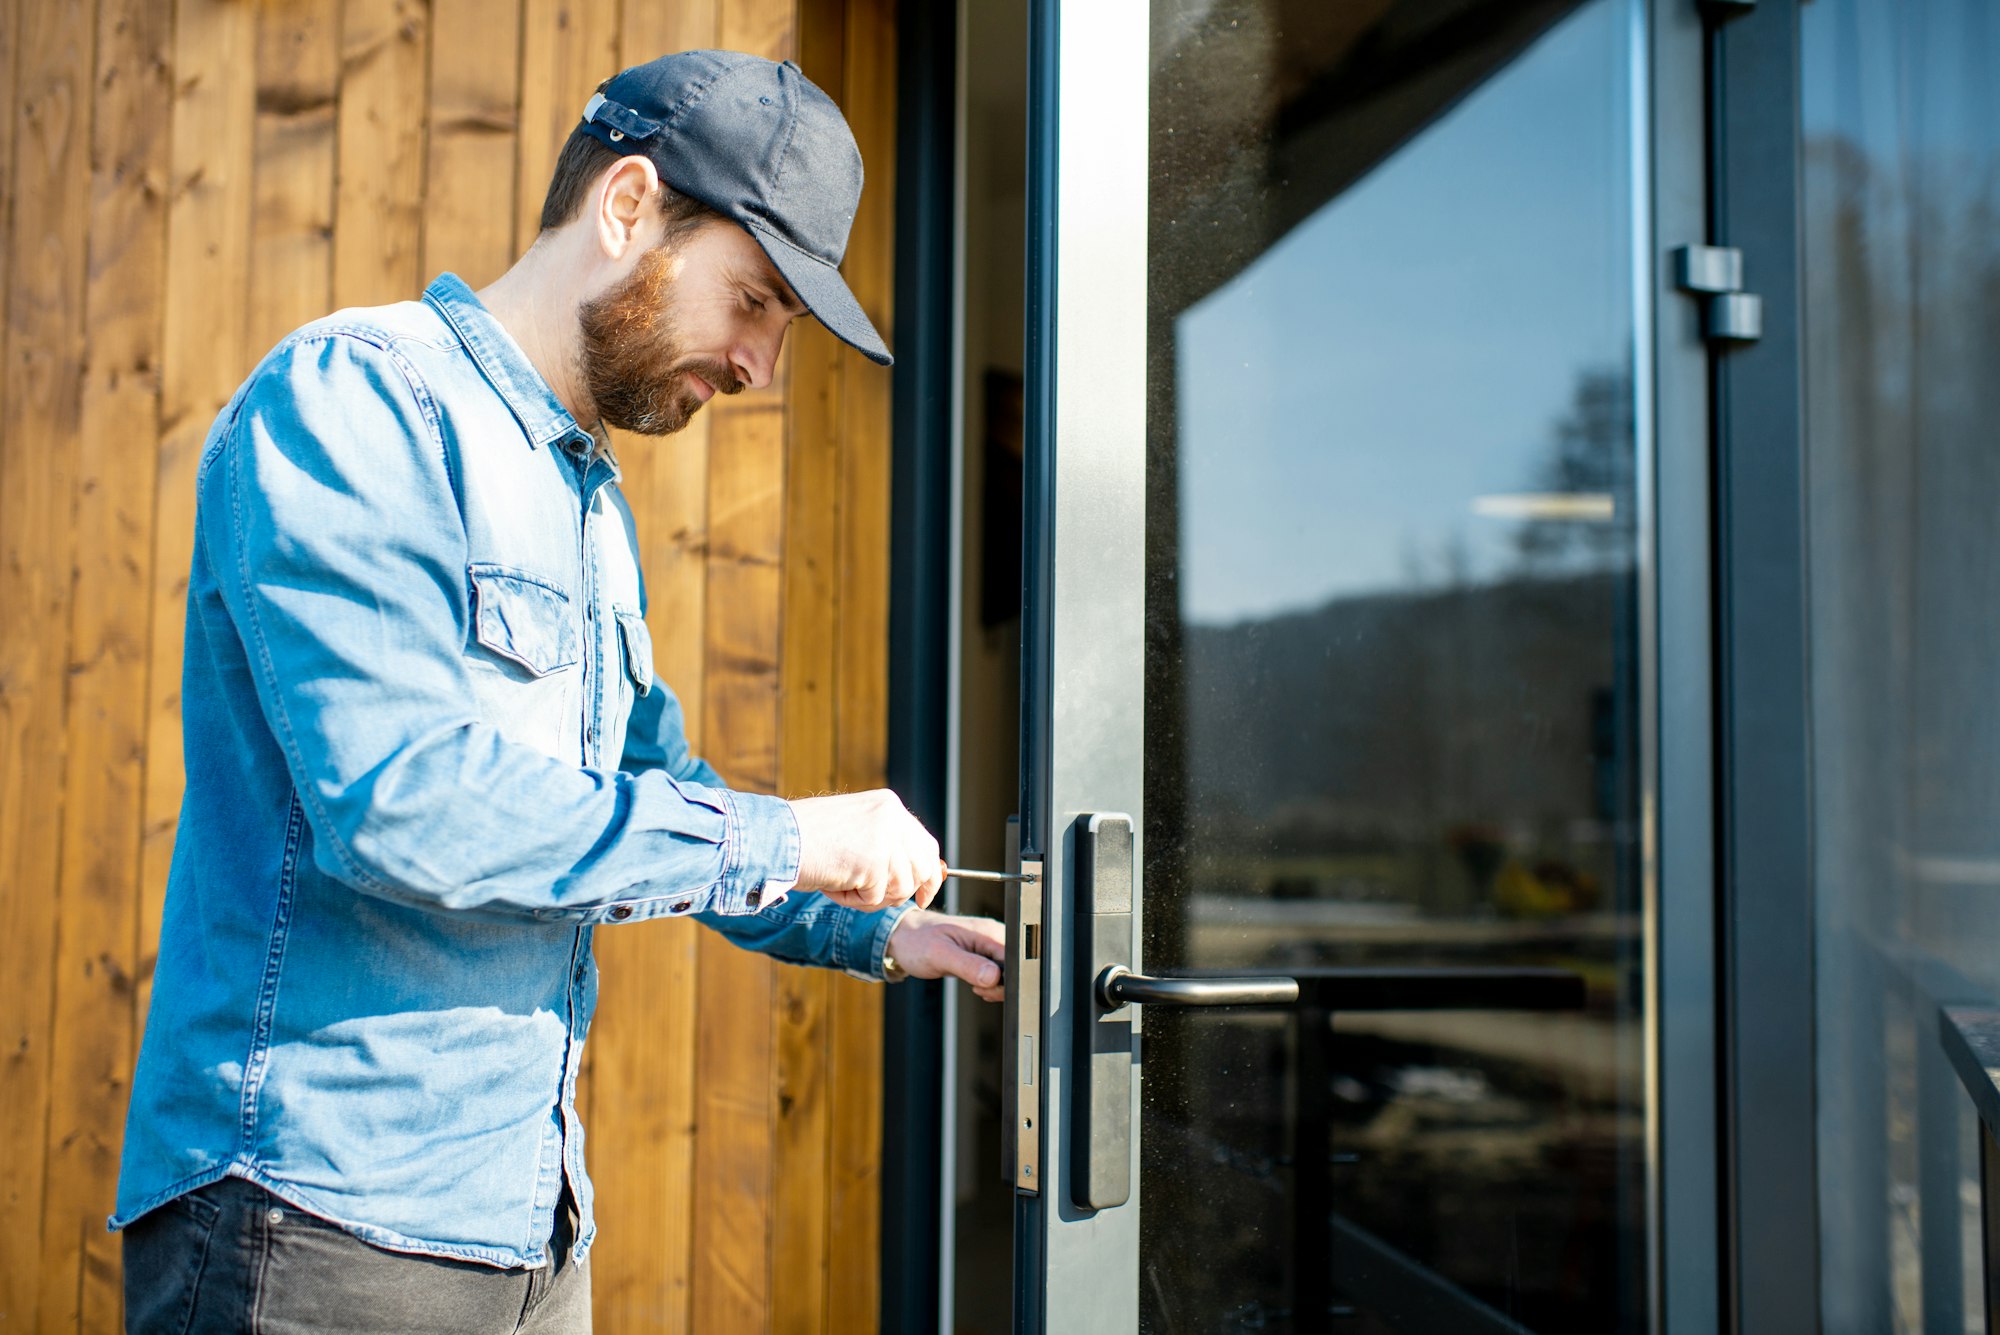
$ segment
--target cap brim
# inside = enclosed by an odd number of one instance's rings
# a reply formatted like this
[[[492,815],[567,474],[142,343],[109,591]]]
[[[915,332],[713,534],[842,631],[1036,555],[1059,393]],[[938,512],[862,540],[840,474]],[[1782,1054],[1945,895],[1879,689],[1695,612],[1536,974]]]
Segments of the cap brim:
[[[886,344],[836,268],[759,226],[749,229],[798,298],[829,331],[879,365],[893,365],[893,359]]]

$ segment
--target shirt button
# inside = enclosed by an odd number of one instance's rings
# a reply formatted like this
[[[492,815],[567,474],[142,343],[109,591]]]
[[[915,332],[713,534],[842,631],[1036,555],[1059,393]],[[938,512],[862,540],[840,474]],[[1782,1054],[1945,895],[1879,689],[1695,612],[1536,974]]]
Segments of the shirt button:
[[[756,909],[761,905],[763,896],[761,889],[752,889],[746,897],[746,903],[749,908]]]
[[[682,913],[688,912],[692,906],[691,901],[682,901],[673,905],[673,912]]]
[[[267,1213],[267,1222],[273,1225],[282,1224],[285,1218],[284,1211],[279,1208],[271,1208]]]
[[[629,905],[621,904],[611,909],[609,917],[617,921],[624,921],[632,916],[633,910]]]

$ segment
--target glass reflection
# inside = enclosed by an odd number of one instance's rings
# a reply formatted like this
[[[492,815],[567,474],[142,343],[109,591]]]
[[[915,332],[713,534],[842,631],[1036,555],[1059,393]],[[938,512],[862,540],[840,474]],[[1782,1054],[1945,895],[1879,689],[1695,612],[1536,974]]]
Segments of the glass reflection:
[[[2000,1002],[2000,699],[1992,685],[2000,651],[2000,529],[1993,520],[2000,465],[1993,425],[2000,415],[2000,87],[2000,12],[1984,0],[1911,5],[1892,0],[1826,0],[1800,8],[1805,350],[1816,945],[1819,1203],[1823,1328],[1832,1334],[1983,1329],[1977,1163],[1968,1104],[1937,1043],[1937,1005]]]
[[[1359,11],[1292,0],[1154,0],[1152,61],[1146,960],[1158,969],[1445,965],[1558,966],[1585,977],[1588,1006],[1563,1015],[1476,1011],[1341,1014],[1329,1030],[1276,1014],[1147,1013],[1141,1296],[1146,1330],[1315,1330],[1348,1308],[1343,1331],[1460,1331],[1499,1316],[1539,1331],[1644,1329],[1644,1110],[1636,778],[1636,671],[1628,7],[1615,3],[1517,5],[1473,26],[1422,0]]]

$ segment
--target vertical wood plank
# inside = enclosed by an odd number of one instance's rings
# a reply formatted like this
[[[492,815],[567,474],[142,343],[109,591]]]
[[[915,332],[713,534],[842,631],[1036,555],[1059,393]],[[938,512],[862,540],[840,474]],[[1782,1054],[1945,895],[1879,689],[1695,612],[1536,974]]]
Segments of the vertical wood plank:
[[[253,150],[253,199],[245,362],[259,358],[287,332],[330,311],[334,214],[336,109],[339,78],[339,0],[292,0],[262,9],[258,17],[256,111]]]
[[[428,154],[422,272],[425,278],[450,270],[478,289],[498,277],[515,259],[513,227],[519,123],[521,13],[519,0],[433,0]]]
[[[107,0],[98,6],[88,267],[83,302],[88,341],[80,419],[69,678],[68,743],[53,1045],[56,1061],[49,1116],[50,1146],[40,1321],[48,1329],[108,1330],[122,1322],[119,1244],[103,1227],[115,1191],[124,1109],[136,1047],[133,985],[139,969],[138,883],[147,707],[145,602],[133,594],[150,587],[168,152],[170,10],[138,0]]]
[[[890,485],[890,371],[845,348],[846,372],[841,419],[842,591],[851,609],[842,619],[840,645],[839,764],[843,786],[879,785],[886,771],[887,726]],[[846,99],[843,106],[862,154],[867,180],[842,270],[852,292],[893,348],[895,26],[892,0],[851,0],[848,7]]]
[[[420,268],[423,225],[428,12],[423,0],[345,0],[342,13],[342,68],[337,120],[338,162],[333,297],[337,306],[372,305],[417,298],[424,280]]]
[[[0,154],[0,367],[4,367],[8,304],[14,247],[12,200],[15,176],[13,168],[15,139],[18,78],[18,14],[21,0],[5,0],[0,6],[0,110]],[[0,372],[0,421],[4,421],[6,376]],[[0,772],[0,784],[5,782],[5,774]]]
[[[773,1111],[772,963],[706,933],[700,940],[695,1217],[703,1223],[695,1238],[692,1297],[694,1330],[764,1330],[770,1318],[770,1201],[773,1189]],[[783,465],[783,381],[710,407],[712,426],[708,619],[707,734],[714,763],[733,786],[769,793],[777,784],[779,612]]]
[[[829,1176],[829,1247],[842,1261],[829,1269],[825,1327],[829,1332],[876,1331],[880,1321],[881,1190],[880,1183],[884,1106],[883,1000],[881,986],[846,977],[830,978],[828,1023],[830,1057],[828,1062],[830,1153]]]
[[[170,182],[167,209],[167,264],[161,364],[161,420],[154,525],[142,879],[140,1015],[147,1002],[183,781],[180,694],[186,593],[193,550],[195,468],[208,427],[246,372],[244,273],[249,261],[254,139],[256,11],[233,0],[181,0],[176,8]]]
[[[598,934],[595,948],[600,960],[599,1018],[593,1026],[591,1144],[617,1146],[616,1171],[593,1176],[600,1241],[592,1256],[595,1327],[607,1335],[644,1331],[691,1332],[691,1260],[694,1232],[694,1150],[696,1135],[697,978],[701,928],[676,920]]]
[[[595,1320],[606,1335],[640,1331],[691,1331],[699,948],[702,929],[682,921],[599,934],[600,1004],[590,1113],[592,1134],[622,1147],[619,1173],[596,1183],[601,1243],[593,1258]],[[707,462],[710,417],[704,411],[672,437],[643,439],[618,434],[616,444],[624,475],[621,482],[639,534],[657,676],[682,700],[691,744],[700,755],[706,562]],[[716,0],[688,0],[680,4],[626,4],[620,19],[618,66],[635,65],[673,51],[709,47],[715,43]]]
[[[839,465],[843,346],[815,321],[805,318],[793,326],[787,425],[782,670],[783,730],[781,744],[783,790],[792,796],[831,791],[836,785],[835,693],[840,619]],[[780,967],[774,1016],[779,1096],[774,1150],[777,1193],[772,1203],[774,1256],[779,1259],[773,1290],[772,1330],[788,1335],[825,1331],[831,1266],[831,1143],[830,998],[837,979],[831,971]],[[843,0],[806,0],[798,12],[798,60],[803,71],[837,101],[841,98]]]
[[[705,739],[723,774],[737,786],[773,792],[778,784],[779,677],[785,397],[790,370],[788,353],[772,387],[711,405],[709,516],[710,541]],[[706,1231],[695,1240],[694,1295],[695,1329],[768,1329],[772,1315],[775,1118],[774,966],[711,937],[703,940],[700,985],[702,1032],[697,1075],[701,1134],[696,1153],[696,1213],[704,1222],[719,1216],[736,1220],[733,1228]],[[725,0],[719,15],[718,45],[781,60],[793,55],[796,17],[790,0]],[[755,1117],[726,1123],[727,1105],[711,1099],[711,1089],[755,1100]]]
[[[887,779],[890,479],[890,372],[843,348],[845,374],[841,413],[841,589],[837,713],[837,774],[842,788],[877,787]],[[850,288],[893,348],[895,80],[896,61],[894,0],[847,0],[842,105],[863,156],[866,183],[843,267]],[[830,1235],[846,1253],[876,1258],[880,1249],[880,1175],[883,1062],[881,990],[850,979],[833,979],[829,1068],[831,1087]],[[838,1266],[830,1273],[828,1330],[874,1330],[880,1316],[879,1266]]]
[[[839,344],[815,323],[802,321],[794,329],[787,431],[781,670],[781,792],[794,796],[831,791],[835,784],[833,688],[840,605],[834,580],[838,561],[837,523]],[[829,1245],[828,995],[835,976],[826,970],[779,966],[774,1015],[778,1089],[772,1253],[781,1260],[773,1291],[773,1331],[818,1331],[824,1322]]]
[[[537,235],[541,207],[558,153],[598,84],[618,71],[618,9],[616,0],[524,0],[520,116],[514,243],[517,250],[524,250]]]
[[[80,1259],[76,1236],[48,1236],[46,1206],[71,1194],[64,1146],[49,1140],[49,1099],[60,1086],[67,1105],[77,1070],[52,1048],[62,798],[74,492],[85,342],[84,303],[93,91],[93,14],[88,6],[27,4],[16,10],[19,88],[6,113],[13,121],[11,248],[7,254],[9,300],[4,419],[0,417],[0,970],[19,998],[0,1023],[0,1112],[11,1138],[0,1196],[10,1227],[0,1233],[0,1321],[21,1330],[74,1326]],[[49,1159],[65,1167],[59,1195],[46,1190]]]

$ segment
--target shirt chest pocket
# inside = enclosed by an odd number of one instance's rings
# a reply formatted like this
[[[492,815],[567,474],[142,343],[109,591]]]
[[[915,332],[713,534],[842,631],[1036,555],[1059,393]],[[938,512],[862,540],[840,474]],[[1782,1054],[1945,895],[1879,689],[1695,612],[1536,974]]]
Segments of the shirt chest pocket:
[[[639,613],[615,606],[611,610],[616,629],[616,646],[612,649],[622,670],[616,672],[617,690],[611,702],[614,712],[607,722],[607,754],[611,757],[622,757],[627,734],[637,701],[652,692],[654,677],[652,640]]]
[[[579,662],[580,638],[571,613],[568,595],[553,582],[518,569],[493,563],[475,562],[468,569],[472,589],[474,638],[480,647],[512,668],[509,674],[545,678]]]
[[[654,681],[653,653],[651,637],[640,615],[636,612],[614,609],[618,630],[628,689],[641,697],[649,693]]]

